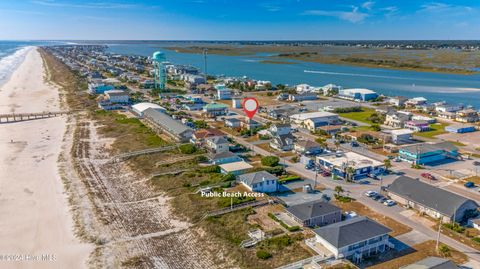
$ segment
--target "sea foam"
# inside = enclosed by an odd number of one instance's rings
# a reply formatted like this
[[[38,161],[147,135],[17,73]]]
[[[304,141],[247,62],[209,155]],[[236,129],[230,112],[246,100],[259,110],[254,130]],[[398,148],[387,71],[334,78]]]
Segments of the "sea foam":
[[[10,76],[18,67],[23,61],[25,58],[27,54],[33,47],[32,46],[28,46],[26,47],[22,47],[18,49],[13,53],[0,59],[0,86],[1,86],[7,81]]]

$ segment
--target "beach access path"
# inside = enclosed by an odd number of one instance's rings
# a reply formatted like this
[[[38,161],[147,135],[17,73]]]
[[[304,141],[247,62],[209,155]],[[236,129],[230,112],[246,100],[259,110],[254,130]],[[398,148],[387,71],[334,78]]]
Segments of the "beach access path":
[[[66,126],[66,116],[11,123],[0,124],[0,255],[18,255],[14,259],[24,258],[26,254],[41,260],[17,261],[0,260],[0,268],[87,268],[86,261],[93,249],[92,245],[80,242],[74,235],[74,227],[57,162],[61,149]],[[25,113],[60,110],[58,88],[45,82],[45,70],[41,56],[36,48],[31,48],[24,60],[11,77],[0,89],[0,113]]]

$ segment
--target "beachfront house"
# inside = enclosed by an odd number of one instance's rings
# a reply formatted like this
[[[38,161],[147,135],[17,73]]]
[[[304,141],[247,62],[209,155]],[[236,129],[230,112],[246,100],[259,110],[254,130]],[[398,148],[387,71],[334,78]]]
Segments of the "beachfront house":
[[[257,172],[249,173],[238,176],[237,181],[245,186],[250,190],[254,192],[258,192],[267,193],[276,192],[278,189],[278,178],[266,171],[259,171]]]
[[[332,253],[335,258],[345,258],[354,262],[358,263],[365,258],[384,252],[395,246],[389,240],[390,229],[364,216],[358,216],[347,220],[324,226],[313,230],[316,235],[314,240]]]
[[[450,221],[460,222],[464,220],[464,216],[470,216],[470,211],[476,211],[479,206],[475,201],[434,186],[416,179],[410,178],[402,175],[386,188],[389,197],[401,204],[407,206],[436,219],[440,219],[444,222],[452,222]]]
[[[215,165],[219,165],[228,163],[232,163],[239,162],[243,161],[243,159],[237,155],[229,151],[222,151],[224,152],[216,153],[212,153],[209,155],[209,159],[211,163]]]
[[[342,212],[340,208],[330,203],[322,201],[312,201],[298,204],[287,207],[286,211],[289,216],[302,226],[307,227],[319,227],[339,222],[342,220]]]

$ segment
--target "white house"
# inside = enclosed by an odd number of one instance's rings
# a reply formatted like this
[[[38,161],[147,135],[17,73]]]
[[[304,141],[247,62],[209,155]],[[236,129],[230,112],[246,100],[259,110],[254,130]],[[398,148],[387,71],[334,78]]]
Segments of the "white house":
[[[216,136],[216,137],[207,138],[206,141],[206,145],[209,149],[210,150],[216,153],[219,153],[229,151],[229,142],[224,137],[220,136]]]
[[[316,235],[314,240],[322,245],[332,253],[337,258],[345,258],[354,262],[357,263],[363,259],[386,251],[394,246],[389,240],[390,229],[366,217],[362,216],[363,217],[355,217],[350,219],[325,226],[313,230]]]
[[[262,192],[267,193],[276,192],[278,189],[278,178],[275,176],[265,171],[256,172],[245,174],[238,176],[238,181],[244,185],[250,190],[256,192]]]
[[[285,124],[275,123],[277,124],[272,124],[269,128],[269,133],[271,136],[284,135],[291,133],[291,126],[292,125],[283,123]]]

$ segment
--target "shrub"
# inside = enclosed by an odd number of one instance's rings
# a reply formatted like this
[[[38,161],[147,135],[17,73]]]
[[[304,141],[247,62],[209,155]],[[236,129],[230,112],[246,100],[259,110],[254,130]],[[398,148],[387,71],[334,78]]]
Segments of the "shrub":
[[[288,175],[290,176],[285,176],[280,178],[279,181],[281,183],[283,183],[291,181],[295,181],[301,179],[300,176],[294,175]]]
[[[263,259],[264,260],[268,259],[272,257],[272,254],[266,251],[262,250],[258,250],[256,253],[256,255],[259,259]]]
[[[197,156],[195,159],[197,163],[203,163],[208,161],[208,158],[206,156],[202,155],[201,156]]]
[[[220,173],[220,171],[221,171],[219,166],[217,165],[212,165],[210,166],[202,167],[198,169],[199,172],[206,173]]]
[[[335,196],[334,196],[337,201],[345,203],[350,202],[351,202],[355,199],[347,196],[338,195],[340,194],[335,194]]]
[[[234,174],[230,173],[226,174],[222,176],[222,181],[232,181],[236,179]]]
[[[333,112],[336,113],[346,113],[357,112],[361,112],[363,111],[362,107],[358,106],[354,107],[339,108],[335,108]]]
[[[473,241],[478,244],[480,244],[480,238],[479,237],[476,237],[472,238],[472,240]]]
[[[276,166],[274,167],[267,167],[263,170],[267,170],[266,171],[277,176],[279,176],[283,174],[284,174],[285,170],[283,166]]]
[[[179,146],[179,149],[182,154],[192,154],[196,152],[197,150],[197,148],[192,144],[184,144]]]
[[[449,229],[458,233],[463,233],[465,230],[465,228],[457,223],[449,224],[451,223],[446,223],[444,224],[443,225],[443,226]]]
[[[274,167],[278,165],[279,163],[279,158],[276,156],[266,156],[261,158],[261,164],[265,166]]]

